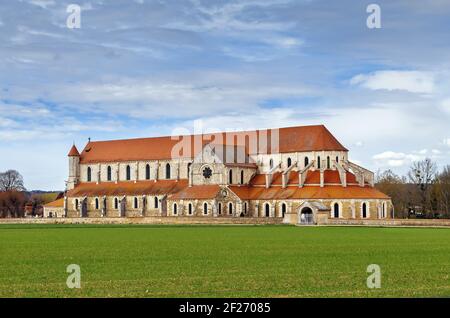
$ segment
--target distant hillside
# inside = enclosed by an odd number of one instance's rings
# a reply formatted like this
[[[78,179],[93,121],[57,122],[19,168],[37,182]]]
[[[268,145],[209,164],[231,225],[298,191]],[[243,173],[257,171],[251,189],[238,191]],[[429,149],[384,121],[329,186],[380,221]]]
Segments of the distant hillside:
[[[33,191],[28,191],[26,192],[29,199],[34,198],[39,198],[42,203],[42,204],[46,204],[50,202],[54,201],[60,196],[63,191],[47,191],[35,190],[31,190]]]

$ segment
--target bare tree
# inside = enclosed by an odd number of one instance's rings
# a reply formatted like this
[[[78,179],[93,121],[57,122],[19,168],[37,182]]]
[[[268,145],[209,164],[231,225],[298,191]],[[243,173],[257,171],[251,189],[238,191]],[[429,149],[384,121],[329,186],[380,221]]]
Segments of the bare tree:
[[[408,216],[408,209],[410,205],[410,197],[408,194],[408,188],[406,183],[405,177],[400,177],[390,170],[382,171],[378,171],[376,174],[376,178],[375,187],[384,193],[390,196],[392,200],[394,206],[395,216],[402,218]]]
[[[22,175],[17,171],[15,170],[9,170],[3,173],[0,173],[0,191],[6,191],[4,192],[13,191],[25,191],[25,189]]]
[[[439,173],[436,179],[436,191],[438,204],[438,208],[448,217],[450,214],[450,165],[446,165],[448,166],[444,167],[441,173]]]
[[[424,211],[428,214],[432,213],[431,198],[431,194],[432,186],[435,180],[437,171],[436,164],[428,158],[421,161],[414,162],[410,169],[408,173],[408,177],[410,182],[415,185],[418,191],[419,199],[419,203]]]
[[[15,218],[24,216],[24,206],[26,202],[26,196],[24,192],[12,191],[8,191],[6,192],[0,192],[0,217],[13,217]]]

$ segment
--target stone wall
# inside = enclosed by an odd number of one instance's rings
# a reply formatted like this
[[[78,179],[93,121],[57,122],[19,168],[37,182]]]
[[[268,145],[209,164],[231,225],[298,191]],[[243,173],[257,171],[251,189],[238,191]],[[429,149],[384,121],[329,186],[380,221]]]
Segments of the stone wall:
[[[282,224],[287,222],[290,214],[286,214],[285,220],[279,217],[263,218],[246,217],[242,218],[220,217],[201,216],[203,217],[190,216],[182,217],[184,216],[173,217],[169,216],[161,217],[147,217],[109,218],[111,217],[97,218],[93,217],[87,218],[10,218],[0,219],[0,224],[217,224],[231,224],[229,225],[245,224],[249,225],[253,224],[257,225],[270,224]],[[401,227],[413,226],[420,227],[450,227],[450,219],[437,219],[433,220],[427,219],[386,219],[380,220],[366,219],[362,220],[338,219],[322,218],[319,212],[317,219],[318,225],[325,226],[372,226]],[[292,214],[293,218],[297,219],[297,215]]]
[[[282,224],[282,218],[222,218],[203,216],[205,217],[197,217],[193,216],[189,217],[176,217],[167,216],[163,217],[143,217],[121,218],[93,218],[42,218],[10,218],[0,219],[0,224],[249,224],[247,225],[256,224]]]
[[[340,225],[363,226],[407,226],[430,227],[450,227],[450,219],[376,219],[337,219],[329,218],[327,219],[319,219],[318,225]]]

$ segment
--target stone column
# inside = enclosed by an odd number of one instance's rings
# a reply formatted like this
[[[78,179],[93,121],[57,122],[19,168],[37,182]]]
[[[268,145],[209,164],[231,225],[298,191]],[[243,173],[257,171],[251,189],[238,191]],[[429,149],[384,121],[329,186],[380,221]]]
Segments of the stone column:
[[[136,161],[135,171],[135,175],[134,182],[136,183],[139,179],[139,163],[140,162]]]
[[[217,202],[215,201],[214,200],[212,208],[213,216],[213,217],[217,217],[218,215],[217,210],[218,210],[217,206]]]
[[[102,165],[98,164],[97,169],[97,180],[96,184],[99,184],[101,181],[101,166]]]
[[[103,196],[102,201],[102,217],[105,217],[106,216],[107,204],[107,200],[106,196]]]
[[[147,199],[146,195],[143,195],[142,198],[141,212],[141,216],[144,217],[145,215],[146,210],[147,206]]]

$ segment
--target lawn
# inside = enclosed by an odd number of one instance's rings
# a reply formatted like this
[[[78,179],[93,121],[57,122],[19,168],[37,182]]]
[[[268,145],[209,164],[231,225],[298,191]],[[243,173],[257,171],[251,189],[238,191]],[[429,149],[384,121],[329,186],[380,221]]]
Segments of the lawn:
[[[0,297],[335,297],[450,296],[450,229],[410,228],[319,227],[271,226],[195,226],[27,225],[0,225]],[[381,268],[381,289],[369,289],[366,285],[368,264],[378,264]],[[68,289],[66,267],[70,264],[78,264],[81,268],[81,289]]]

